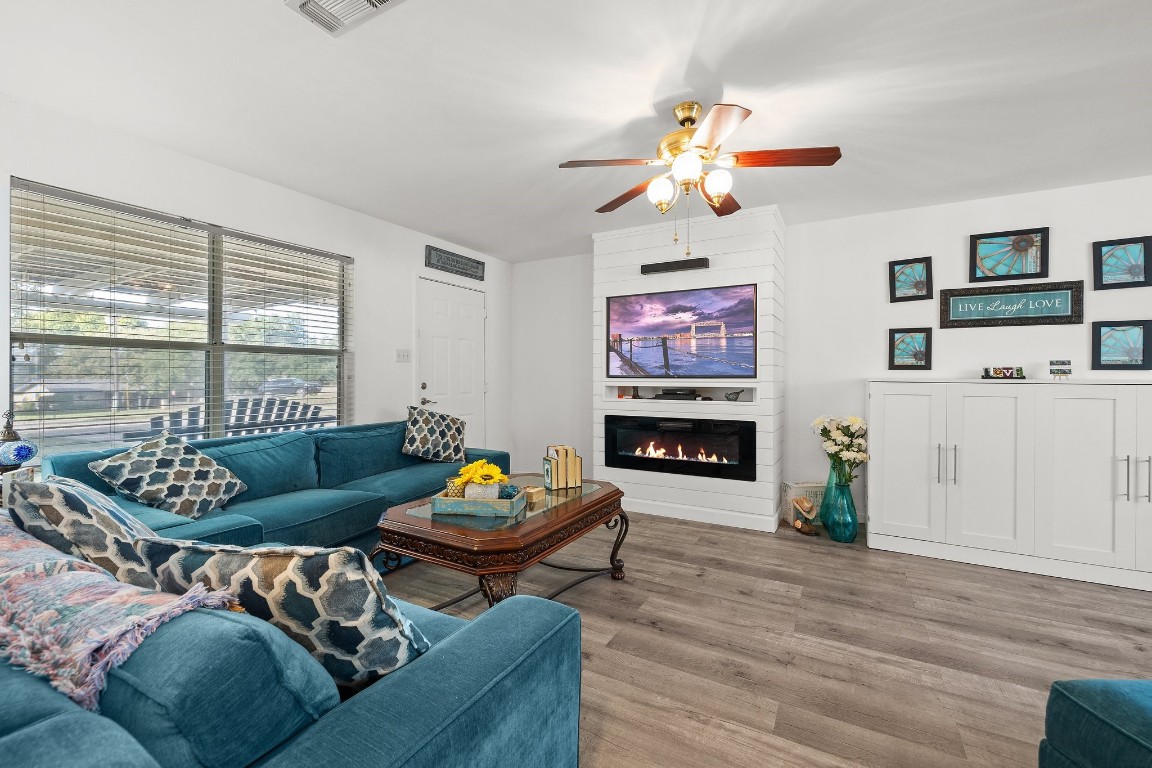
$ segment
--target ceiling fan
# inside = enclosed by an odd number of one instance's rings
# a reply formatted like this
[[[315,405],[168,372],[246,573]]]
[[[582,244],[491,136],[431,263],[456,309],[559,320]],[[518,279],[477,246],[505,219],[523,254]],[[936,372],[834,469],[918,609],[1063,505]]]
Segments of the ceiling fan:
[[[672,111],[681,128],[665,135],[658,144],[656,159],[573,160],[561,163],[560,168],[637,165],[667,165],[670,170],[646,180],[597,209],[598,213],[611,212],[644,193],[663,215],[676,204],[681,191],[687,197],[694,186],[718,216],[730,215],[741,208],[731,194],[732,177],[727,169],[739,167],[824,166],[835,164],[841,157],[840,147],[823,147],[742,151],[720,154],[720,145],[751,114],[751,110],[733,104],[715,104],[697,126],[703,105],[694,101],[685,101],[676,105]],[[703,167],[713,163],[717,168],[706,172]]]

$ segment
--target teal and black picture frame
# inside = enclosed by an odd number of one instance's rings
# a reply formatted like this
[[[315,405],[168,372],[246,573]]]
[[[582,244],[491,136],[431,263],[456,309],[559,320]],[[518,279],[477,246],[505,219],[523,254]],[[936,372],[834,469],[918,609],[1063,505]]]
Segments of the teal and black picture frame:
[[[888,262],[888,274],[890,294],[890,303],[921,300],[929,300],[934,298],[933,288],[931,256],[893,261]]]
[[[1101,321],[1092,323],[1092,370],[1121,371],[1152,370],[1152,320],[1135,320],[1133,321]]]
[[[1093,242],[1093,274],[1095,290],[1141,287],[1152,285],[1152,276],[1147,269],[1147,258],[1152,246],[1152,236]]]
[[[1049,271],[1049,227],[970,235],[970,265],[969,282],[984,282],[1048,277]]]
[[[901,328],[889,329],[889,370],[931,370],[932,360],[932,328],[926,327],[919,328]]]

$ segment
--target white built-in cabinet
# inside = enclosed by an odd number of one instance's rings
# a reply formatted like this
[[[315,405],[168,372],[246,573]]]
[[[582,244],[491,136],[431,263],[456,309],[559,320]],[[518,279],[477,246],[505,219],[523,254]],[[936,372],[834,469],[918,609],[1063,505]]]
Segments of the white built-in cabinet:
[[[869,383],[869,417],[872,460],[867,474],[869,546],[1152,590],[1152,385],[973,382],[911,382],[875,381]]]

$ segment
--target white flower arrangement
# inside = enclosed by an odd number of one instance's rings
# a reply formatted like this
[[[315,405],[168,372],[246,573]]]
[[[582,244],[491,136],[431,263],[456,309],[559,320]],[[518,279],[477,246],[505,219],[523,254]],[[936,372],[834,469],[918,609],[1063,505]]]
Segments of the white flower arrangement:
[[[856,416],[841,418],[822,416],[812,422],[813,431],[822,438],[822,446],[829,458],[837,483],[850,484],[857,476],[853,471],[869,460],[866,437],[867,425],[864,420]]]

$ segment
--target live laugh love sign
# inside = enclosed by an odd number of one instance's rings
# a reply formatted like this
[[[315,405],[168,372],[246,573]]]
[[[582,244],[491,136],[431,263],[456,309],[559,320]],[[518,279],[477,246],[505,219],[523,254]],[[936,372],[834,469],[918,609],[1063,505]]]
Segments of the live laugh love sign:
[[[940,295],[940,328],[1054,324],[1083,324],[1083,281],[1070,281],[1001,286],[941,290]]]

